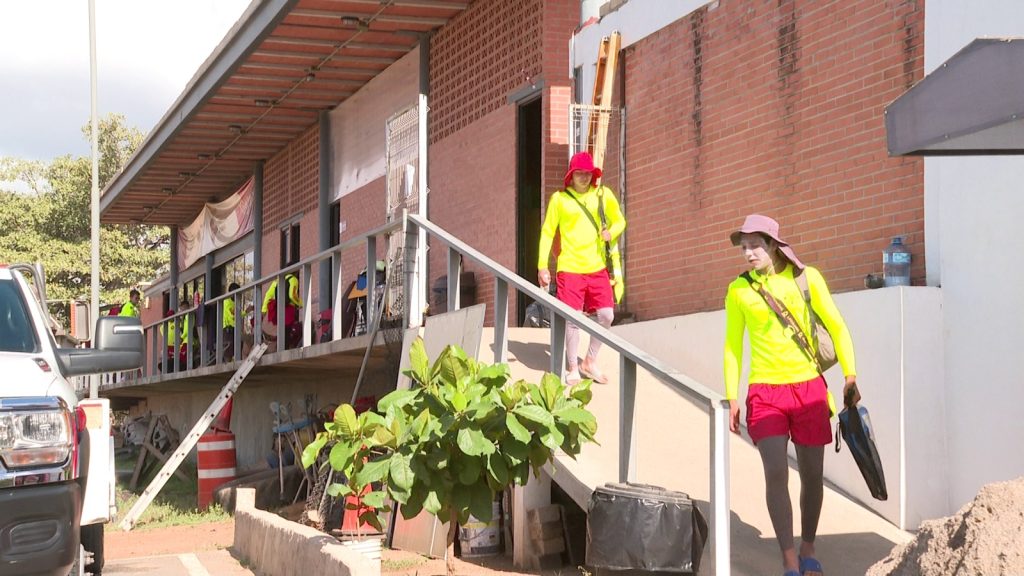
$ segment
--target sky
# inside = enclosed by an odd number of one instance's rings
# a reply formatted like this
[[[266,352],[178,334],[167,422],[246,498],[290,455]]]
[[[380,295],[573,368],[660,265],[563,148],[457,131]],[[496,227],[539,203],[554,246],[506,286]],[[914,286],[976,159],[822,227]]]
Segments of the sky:
[[[62,155],[87,156],[90,150],[81,128],[90,121],[89,19],[88,0],[0,0],[0,155],[33,160],[48,160]],[[148,134],[181,93],[191,78],[249,5],[250,0],[95,0],[97,69],[97,112],[101,118],[109,113],[124,113],[128,124]]]

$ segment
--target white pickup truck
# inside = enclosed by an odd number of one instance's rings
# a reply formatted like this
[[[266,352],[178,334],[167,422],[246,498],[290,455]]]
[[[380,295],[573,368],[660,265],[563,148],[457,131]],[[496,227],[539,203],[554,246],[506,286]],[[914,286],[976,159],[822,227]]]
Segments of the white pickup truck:
[[[143,331],[137,318],[102,317],[97,320],[94,348],[61,348],[55,342],[46,305],[45,281],[40,265],[0,265],[0,576],[63,576],[89,573],[98,576],[103,569],[103,524],[109,521],[114,511],[114,472],[109,403],[107,399],[79,399],[69,377],[137,369],[143,362]]]

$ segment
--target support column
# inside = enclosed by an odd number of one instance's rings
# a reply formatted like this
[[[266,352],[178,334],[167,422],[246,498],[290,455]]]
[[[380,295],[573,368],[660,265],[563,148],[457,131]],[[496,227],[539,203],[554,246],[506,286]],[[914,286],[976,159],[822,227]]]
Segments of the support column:
[[[260,161],[255,165],[253,175],[254,179],[253,194],[253,231],[254,235],[253,280],[257,279],[262,277],[262,249],[263,227],[264,162]]]
[[[330,212],[331,158],[330,149],[331,145],[329,113],[322,110],[319,114],[319,196],[318,209],[319,231],[319,250],[323,251],[330,248],[331,227]],[[332,282],[331,271],[331,261],[324,259],[319,265],[319,296],[320,310],[325,310],[331,306],[331,286]]]
[[[170,285],[170,307],[177,313],[179,304],[179,284],[178,251],[178,240],[179,230],[177,225],[171,225],[169,230],[170,244],[170,271],[169,275]]]

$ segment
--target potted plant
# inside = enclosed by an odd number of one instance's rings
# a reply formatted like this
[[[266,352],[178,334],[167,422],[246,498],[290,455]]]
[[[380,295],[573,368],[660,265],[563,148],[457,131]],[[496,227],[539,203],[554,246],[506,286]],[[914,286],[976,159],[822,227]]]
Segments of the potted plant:
[[[410,351],[411,368],[404,372],[414,381],[410,389],[393,391],[378,402],[377,409],[357,415],[351,405],[341,405],[325,428],[304,451],[303,464],[309,467],[326,444],[332,441],[328,462],[342,482],[328,487],[331,496],[359,495],[360,521],[382,530],[378,512],[388,512],[388,500],[399,503],[402,515],[409,520],[425,510],[450,524],[447,539],[447,574],[454,574],[454,540],[457,528],[472,516],[484,522],[491,520],[494,495],[513,485],[526,485],[531,469],[536,477],[557,449],[574,458],[584,442],[593,441],[597,426],[595,416],[585,408],[592,398],[589,379],[567,388],[554,374],[545,374],[539,383],[511,382],[507,364],[484,365],[469,357],[457,346],[447,346],[431,366],[421,339],[415,340]]]

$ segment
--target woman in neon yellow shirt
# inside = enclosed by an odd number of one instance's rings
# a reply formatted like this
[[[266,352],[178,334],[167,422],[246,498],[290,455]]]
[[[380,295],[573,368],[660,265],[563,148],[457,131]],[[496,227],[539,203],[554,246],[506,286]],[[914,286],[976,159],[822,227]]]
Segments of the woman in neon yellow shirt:
[[[811,306],[834,340],[838,359],[846,378],[844,396],[854,403],[860,399],[856,386],[855,358],[850,334],[819,271],[802,263],[788,244],[780,238],[778,222],[766,216],[752,215],[746,218],[742,227],[731,235],[732,245],[739,246],[750,268],[749,277],[740,276],[730,284],[726,298],[726,335],[724,365],[726,397],[730,403],[730,430],[738,434],[740,409],[737,398],[742,360],[744,331],[748,333],[751,351],[751,362],[747,400],[747,431],[761,454],[765,477],[767,506],[782,554],[785,576],[803,575],[820,576],[823,571],[815,556],[814,542],[823,498],[823,446],[831,442],[830,405],[826,383],[815,362],[798,344],[752,283],[757,284],[788,309],[804,333],[811,334],[810,315],[795,277],[804,274],[807,280]],[[795,445],[801,481],[801,545],[799,555],[794,546],[792,505],[788,493],[788,442],[791,437]]]

